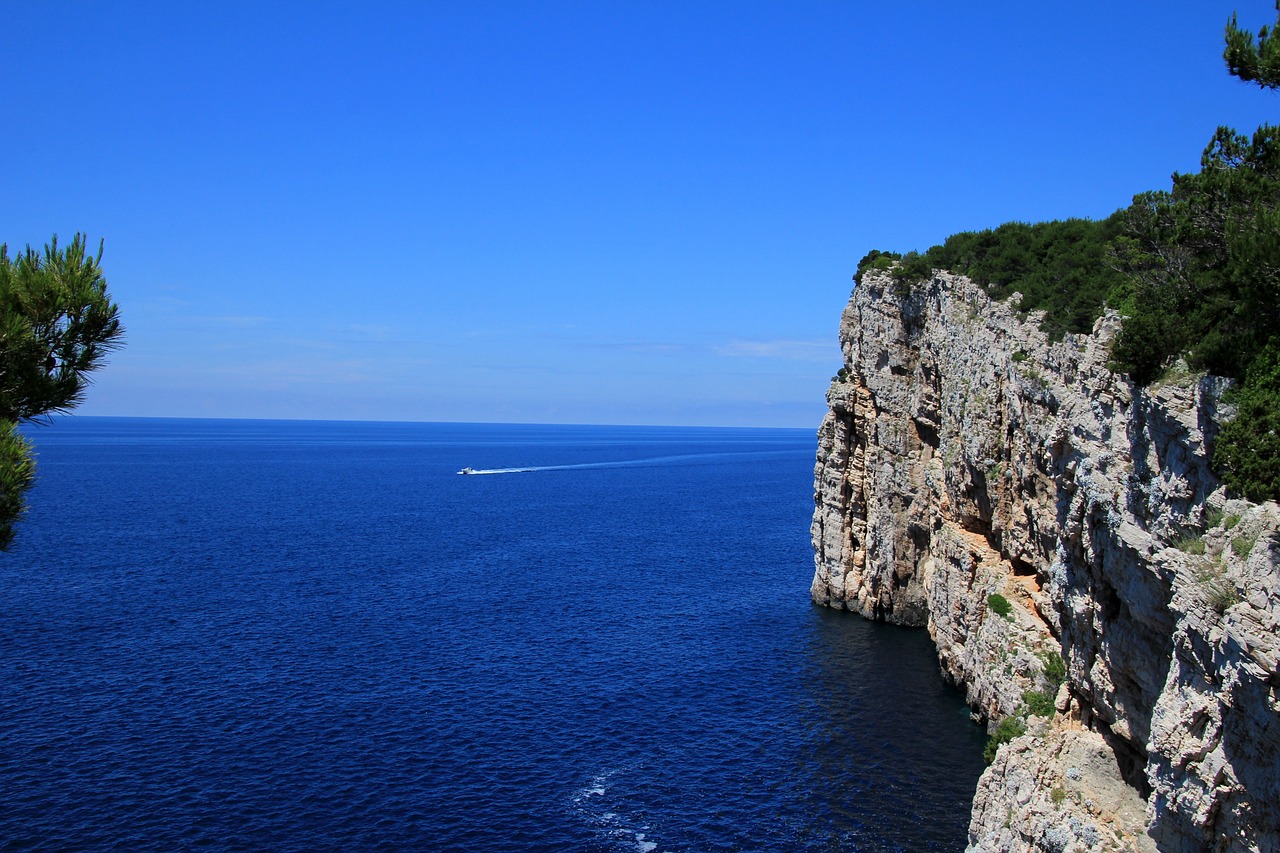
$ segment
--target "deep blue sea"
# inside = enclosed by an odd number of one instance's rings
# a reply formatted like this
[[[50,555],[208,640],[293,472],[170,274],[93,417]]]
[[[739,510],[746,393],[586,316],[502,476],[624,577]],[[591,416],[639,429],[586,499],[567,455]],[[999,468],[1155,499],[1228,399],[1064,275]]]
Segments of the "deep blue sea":
[[[962,850],[984,739],[958,692],[943,683],[927,632],[877,624],[810,604],[813,433],[809,430],[170,420],[74,417],[26,430],[38,446],[39,481],[12,551],[0,555],[0,844],[4,850],[579,851],[953,851]],[[459,477],[461,467],[511,471]]]

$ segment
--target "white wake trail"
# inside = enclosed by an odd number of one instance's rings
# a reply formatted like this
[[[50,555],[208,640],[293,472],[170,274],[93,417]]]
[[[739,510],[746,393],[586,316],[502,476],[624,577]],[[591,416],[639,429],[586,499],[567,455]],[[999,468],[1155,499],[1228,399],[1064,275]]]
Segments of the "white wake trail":
[[[806,450],[743,451],[688,454],[643,458],[637,459],[570,464],[481,469],[465,469],[461,472],[470,475],[488,475],[610,468],[633,467],[678,463],[679,462],[749,456],[776,456],[811,452]]]

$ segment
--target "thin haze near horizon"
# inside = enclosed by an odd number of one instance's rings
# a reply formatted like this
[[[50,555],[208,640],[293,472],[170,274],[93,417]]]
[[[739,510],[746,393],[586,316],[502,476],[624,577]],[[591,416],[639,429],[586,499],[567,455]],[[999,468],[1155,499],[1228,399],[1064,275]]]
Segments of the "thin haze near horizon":
[[[1108,215],[1143,190],[1168,188],[1170,173],[1197,169],[1200,153],[1219,123],[1247,131],[1275,117],[1276,97],[1229,78],[1220,59],[1223,27],[1233,10],[1250,30],[1274,21],[1274,4],[1260,0],[1043,4],[1005,1],[973,4],[828,2],[133,3],[4,4],[8,42],[0,66],[10,130],[0,140],[6,183],[0,238],[14,248],[80,232],[105,241],[104,268],[127,325],[127,345],[98,373],[82,415],[817,427],[829,378],[841,364],[836,331],[858,259],[870,249],[924,249],[952,233],[1010,222]]]

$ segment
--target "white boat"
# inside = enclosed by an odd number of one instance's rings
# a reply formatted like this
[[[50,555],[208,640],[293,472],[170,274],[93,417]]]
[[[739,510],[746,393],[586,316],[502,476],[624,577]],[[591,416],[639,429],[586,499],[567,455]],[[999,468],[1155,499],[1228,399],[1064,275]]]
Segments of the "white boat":
[[[457,473],[461,475],[468,475],[476,473],[474,469],[470,467],[465,467],[460,470]]]

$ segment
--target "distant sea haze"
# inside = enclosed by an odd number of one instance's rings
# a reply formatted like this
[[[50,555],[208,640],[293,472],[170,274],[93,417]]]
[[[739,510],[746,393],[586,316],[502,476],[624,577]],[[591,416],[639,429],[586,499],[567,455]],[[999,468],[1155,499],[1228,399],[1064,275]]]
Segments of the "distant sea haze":
[[[927,633],[871,623],[810,604],[813,430],[154,420],[74,417],[29,430],[39,451],[39,482],[0,581],[0,845],[5,849],[575,851],[953,851],[962,849],[984,740],[958,692],[943,683]],[[461,468],[518,473],[459,477]]]

